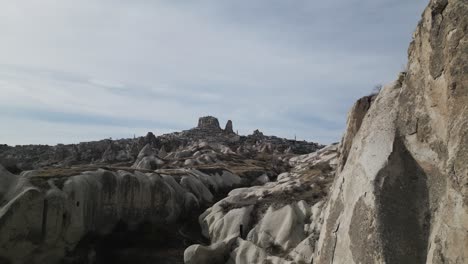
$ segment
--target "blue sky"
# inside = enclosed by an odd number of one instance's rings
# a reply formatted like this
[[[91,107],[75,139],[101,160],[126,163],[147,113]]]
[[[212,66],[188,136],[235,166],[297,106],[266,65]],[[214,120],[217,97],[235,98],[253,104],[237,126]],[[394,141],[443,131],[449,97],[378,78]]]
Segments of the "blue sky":
[[[427,1],[385,0],[334,0],[324,1],[302,0],[212,0],[190,1],[168,0],[155,1],[141,0],[128,1],[118,0],[0,0],[0,33],[0,123],[0,144],[46,144],[71,143],[112,137],[116,138],[140,136],[151,130],[156,134],[191,128],[196,125],[199,116],[216,115],[223,124],[230,118],[241,134],[247,134],[258,128],[267,134],[329,143],[339,141],[345,125],[347,111],[358,98],[371,92],[374,85],[393,81],[406,63],[407,49],[414,30]]]

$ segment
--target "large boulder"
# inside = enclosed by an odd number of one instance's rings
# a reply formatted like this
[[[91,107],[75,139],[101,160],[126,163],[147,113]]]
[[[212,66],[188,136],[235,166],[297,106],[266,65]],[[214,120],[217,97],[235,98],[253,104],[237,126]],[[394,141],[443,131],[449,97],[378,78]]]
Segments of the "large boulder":
[[[230,249],[237,239],[237,236],[232,236],[224,240],[213,244],[209,246],[197,245],[193,245],[186,249],[184,253],[184,263],[189,264],[204,264],[208,263],[215,264],[225,264],[227,259],[229,258]]]
[[[160,167],[166,163],[161,159],[160,159],[157,154],[159,152],[155,149],[149,144],[142,148],[142,149],[138,155],[136,160],[133,165],[132,168],[138,169],[149,170],[154,170]]]

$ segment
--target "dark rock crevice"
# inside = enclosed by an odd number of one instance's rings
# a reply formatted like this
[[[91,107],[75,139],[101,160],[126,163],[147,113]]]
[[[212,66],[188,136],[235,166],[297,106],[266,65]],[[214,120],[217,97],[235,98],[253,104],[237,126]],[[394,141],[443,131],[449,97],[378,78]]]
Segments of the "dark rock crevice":
[[[122,264],[145,263],[176,264],[183,264],[183,253],[186,247],[194,243],[199,243],[206,244],[208,241],[201,234],[198,217],[204,209],[200,209],[172,224],[166,223],[158,223],[143,222],[135,228],[131,228],[124,220],[120,220],[109,234],[105,235],[100,235],[96,232],[90,232],[84,236],[78,244],[72,251],[68,251],[60,264]]]

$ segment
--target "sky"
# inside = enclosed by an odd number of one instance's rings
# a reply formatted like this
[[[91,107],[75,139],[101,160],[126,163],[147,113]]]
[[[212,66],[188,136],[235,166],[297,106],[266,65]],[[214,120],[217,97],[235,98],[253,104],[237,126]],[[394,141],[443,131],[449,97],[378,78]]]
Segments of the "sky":
[[[66,144],[110,138],[126,138],[145,135],[149,131],[160,134],[192,128],[197,124],[198,117],[209,115],[218,117],[222,126],[230,118],[239,134],[249,134],[257,128],[266,134],[312,141],[326,144],[339,141],[345,128],[347,112],[357,99],[370,93],[375,85],[387,83],[395,79],[406,64],[408,46],[427,0],[209,0],[190,1],[174,0],[151,1],[147,0],[0,0],[0,144]]]

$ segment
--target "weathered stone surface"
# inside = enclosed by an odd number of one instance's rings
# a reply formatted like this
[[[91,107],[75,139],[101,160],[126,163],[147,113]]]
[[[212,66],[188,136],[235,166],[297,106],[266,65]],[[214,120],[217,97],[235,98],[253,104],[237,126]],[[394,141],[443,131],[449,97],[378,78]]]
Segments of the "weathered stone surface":
[[[138,155],[136,160],[132,168],[138,169],[149,170],[155,170],[159,168],[166,163],[157,155],[158,151],[155,149],[149,144],[147,144],[140,152]]]
[[[233,236],[224,240],[213,244],[209,246],[193,245],[186,249],[184,253],[184,262],[187,264],[204,264],[208,263],[215,264],[224,264],[229,256],[230,250],[233,244],[236,242],[237,236]]]
[[[0,217],[0,257],[13,263],[57,263],[64,257],[67,250],[72,250],[90,232],[103,236],[111,233],[118,224],[124,222],[131,231],[143,223],[151,223],[156,226],[164,226],[175,222],[198,209],[201,204],[206,204],[212,201],[215,190],[233,189],[240,182],[240,178],[232,173],[221,170],[212,174],[207,174],[193,170],[177,170],[172,172],[183,176],[180,184],[171,176],[161,173],[142,173],[138,172],[98,170],[85,172],[65,179],[49,179],[35,180],[36,186],[31,184],[27,174],[20,176],[11,174],[0,166],[0,196],[1,200]]]
[[[318,243],[314,263],[468,263],[468,257],[468,174],[468,91],[468,42],[466,38],[468,25],[468,2],[460,0],[437,1],[433,0],[426,9],[414,35],[414,40],[409,49],[408,72],[401,75],[396,82],[385,87],[372,104],[364,118],[360,127],[349,124],[356,123],[353,116],[361,116],[355,107],[350,115],[342,153],[349,153],[340,159],[342,171],[337,174],[324,214],[324,223]]]
[[[229,193],[227,197],[218,202],[203,213],[199,219],[203,235],[210,239],[213,244],[209,248],[217,248],[217,244],[231,242],[232,236],[238,236],[237,240],[229,249],[223,248],[223,255],[227,250],[230,257],[227,263],[265,263],[262,261],[270,261],[274,263],[292,263],[291,258],[299,263],[303,262],[310,263],[314,252],[314,246],[321,228],[321,212],[327,193],[329,184],[333,181],[334,170],[336,163],[338,146],[334,144],[314,153],[290,158],[289,162],[293,167],[290,173],[283,174],[276,182],[269,182],[259,186],[235,189]],[[205,259],[211,251],[201,245],[195,245],[186,250],[185,256],[190,256],[194,259]],[[190,263],[187,257],[185,263]]]
[[[376,95],[369,95],[371,96],[366,96],[362,98],[357,101],[349,112],[348,116],[346,129],[340,145],[340,166],[339,170],[341,171],[343,167],[346,163],[347,158],[353,142],[353,140],[360,128],[363,120],[367,113],[372,103],[375,99]]]

